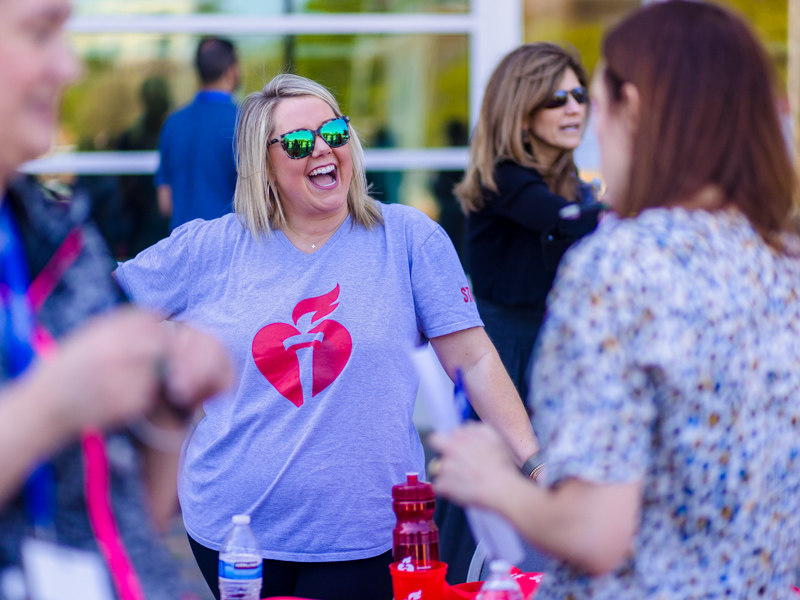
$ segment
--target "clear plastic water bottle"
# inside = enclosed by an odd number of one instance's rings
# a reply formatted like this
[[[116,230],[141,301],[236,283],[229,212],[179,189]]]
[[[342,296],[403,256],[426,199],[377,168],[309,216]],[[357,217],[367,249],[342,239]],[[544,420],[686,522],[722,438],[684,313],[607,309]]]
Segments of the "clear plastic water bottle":
[[[220,550],[218,568],[218,581],[221,600],[259,600],[261,596],[263,569],[262,558],[259,545],[250,527],[250,515],[235,515],[232,519],[232,528],[226,537]]]
[[[490,575],[481,588],[475,600],[524,600],[520,587],[510,574],[511,565],[506,560],[493,560],[490,565]]]

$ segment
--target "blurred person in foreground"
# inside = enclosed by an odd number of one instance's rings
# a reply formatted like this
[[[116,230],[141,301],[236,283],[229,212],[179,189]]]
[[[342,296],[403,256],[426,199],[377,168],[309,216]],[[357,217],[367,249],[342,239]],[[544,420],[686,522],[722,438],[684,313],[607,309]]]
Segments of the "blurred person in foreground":
[[[159,207],[163,215],[170,219],[170,230],[194,219],[213,219],[231,212],[236,180],[236,170],[233,141],[236,117],[236,105],[232,97],[240,82],[240,70],[235,48],[228,39],[209,37],[199,41],[195,57],[195,65],[200,81],[200,88],[192,102],[178,110],[167,118],[159,137],[160,164],[154,178]]]
[[[163,526],[174,508],[177,447],[157,450],[137,444],[123,425],[144,418],[139,424],[173,440],[185,425],[163,398],[167,396],[185,409],[228,384],[230,366],[219,343],[188,328],[169,333],[151,316],[113,308],[122,298],[111,277],[111,260],[97,230],[84,220],[89,208],[81,203],[52,202],[32,179],[17,175],[18,166],[48,151],[56,125],[61,88],[77,77],[80,69],[64,40],[64,24],[71,12],[68,0],[4,0],[0,1],[0,261],[0,457],[0,596],[9,591],[4,585],[25,561],[27,582],[65,585],[52,568],[31,570],[48,552],[23,541],[34,538],[58,544],[58,554],[67,564],[83,550],[105,558],[120,597],[135,588],[149,599],[178,599],[185,591],[168,551],[158,540],[155,519]],[[98,501],[94,515],[100,520],[89,517],[91,497]],[[106,579],[102,561],[91,562]]]
[[[612,212],[602,221],[596,233],[566,254],[551,294],[532,374],[533,425],[542,443],[545,468],[540,487],[519,476],[498,437],[486,426],[469,427],[432,443],[443,453],[437,491],[460,502],[496,509],[553,559],[536,598],[667,599],[740,597],[791,598],[800,541],[800,328],[800,239],[788,229],[796,182],[779,125],[773,75],[767,55],[742,19],[715,5],[677,0],[645,6],[607,34],[593,87],[596,124]]]
[[[243,102],[237,134],[239,176],[233,216],[188,223],[117,270],[117,279],[134,301],[179,321],[194,323],[221,337],[231,352],[241,379],[229,393],[205,404],[205,415],[187,445],[179,483],[181,508],[196,559],[216,595],[218,552],[233,514],[248,513],[264,557],[262,596],[285,595],[330,600],[391,599],[392,485],[404,481],[407,472],[424,473],[424,454],[412,417],[418,382],[409,356],[413,346],[429,339],[450,377],[460,368],[478,414],[502,433],[520,465],[538,448],[522,404],[482,326],[454,248],[442,228],[411,206],[378,203],[367,194],[363,152],[355,130],[328,89],[296,75],[280,75]]]
[[[467,257],[477,304],[486,329],[521,397],[527,396],[529,362],[544,314],[545,300],[554,279],[556,263],[564,249],[563,239],[543,244],[542,237],[549,233],[553,236],[558,226],[584,226],[580,233],[588,233],[597,225],[596,212],[585,222],[567,223],[560,218],[559,211],[570,203],[588,204],[595,200],[591,187],[580,181],[572,153],[579,146],[589,115],[588,80],[585,69],[576,55],[555,44],[537,43],[521,46],[504,57],[493,73],[484,95],[479,118],[470,145],[470,164],[463,180],[454,190],[467,217]],[[556,243],[563,246],[555,260],[548,258]]]

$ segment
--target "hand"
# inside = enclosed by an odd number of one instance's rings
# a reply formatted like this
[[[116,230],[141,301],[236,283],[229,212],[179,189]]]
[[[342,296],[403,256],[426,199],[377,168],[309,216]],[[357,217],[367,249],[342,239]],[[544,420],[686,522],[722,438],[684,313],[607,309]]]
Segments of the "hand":
[[[117,426],[141,414],[153,405],[157,384],[154,367],[156,357],[163,353],[164,343],[156,319],[137,313],[130,309],[124,309],[92,320],[62,340],[57,352],[34,366],[25,378],[34,389],[37,400],[53,421],[54,429],[63,436],[73,437],[86,427],[107,428]]]
[[[167,350],[164,358],[165,364],[164,396],[162,404],[169,403],[173,412],[184,412],[188,413],[204,400],[224,390],[232,382],[232,366],[222,345],[212,338],[182,323],[163,323],[163,327],[167,328]],[[156,415],[152,415],[157,423],[166,424]]]
[[[169,384],[186,403],[196,402],[227,385],[230,377],[229,363],[220,345],[209,337],[189,329],[171,338],[155,317],[126,308],[93,320],[63,340],[59,350],[53,357],[36,365],[25,377],[35,396],[50,416],[54,432],[60,437],[73,437],[87,427],[111,428],[139,418],[155,406],[162,384],[158,365],[166,360],[174,362],[173,379]]]
[[[515,465],[508,448],[498,433],[486,424],[469,423],[448,436],[433,434],[429,439],[430,445],[441,454],[434,485],[438,493],[462,505],[478,505],[493,509],[496,505],[498,496],[502,496],[510,478],[519,478],[523,477]]]

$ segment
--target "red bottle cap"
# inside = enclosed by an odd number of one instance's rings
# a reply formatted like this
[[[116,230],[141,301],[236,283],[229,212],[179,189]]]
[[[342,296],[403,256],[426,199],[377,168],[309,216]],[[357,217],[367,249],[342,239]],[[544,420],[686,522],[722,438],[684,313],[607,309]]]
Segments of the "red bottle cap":
[[[392,496],[395,501],[421,501],[434,499],[434,492],[432,484],[425,482],[420,482],[417,473],[407,473],[407,482],[393,486],[392,491]]]

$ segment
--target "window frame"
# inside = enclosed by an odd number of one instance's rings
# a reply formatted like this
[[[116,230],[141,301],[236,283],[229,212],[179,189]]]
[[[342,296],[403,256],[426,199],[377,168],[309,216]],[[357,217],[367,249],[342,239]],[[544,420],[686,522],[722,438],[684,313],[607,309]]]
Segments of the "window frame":
[[[254,34],[275,35],[324,34],[329,35],[376,34],[398,35],[411,34],[468,35],[469,83],[469,110],[471,126],[477,121],[484,89],[496,65],[504,55],[522,43],[524,22],[522,0],[470,0],[469,12],[456,14],[361,13],[291,14],[265,16],[202,14],[180,15],[149,14],[141,15],[75,15],[67,23],[68,32],[77,34],[140,33],[218,35]],[[77,174],[143,174],[155,172],[158,165],[158,152],[117,152],[57,152],[27,163],[21,168],[24,172],[36,174],[72,173]],[[444,170],[465,169],[468,159],[468,148],[369,149],[364,153],[367,170]]]

